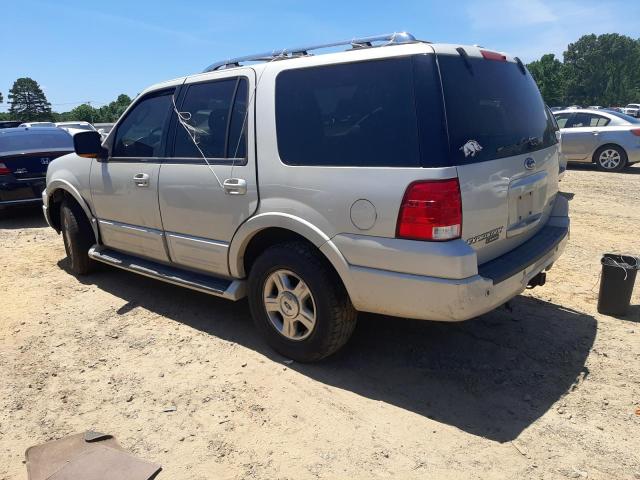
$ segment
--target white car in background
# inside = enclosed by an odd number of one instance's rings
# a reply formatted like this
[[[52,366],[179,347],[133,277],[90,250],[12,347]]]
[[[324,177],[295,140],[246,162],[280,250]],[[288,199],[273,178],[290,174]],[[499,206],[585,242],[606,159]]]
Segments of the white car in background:
[[[623,113],[637,118],[640,117],[640,104],[636,103],[632,103],[628,105],[623,109]]]
[[[595,163],[599,169],[606,171],[620,171],[630,164],[640,161],[640,120],[616,111],[603,109],[595,110],[567,110],[553,112],[561,132],[561,153],[566,162]]]
[[[19,125],[19,127],[35,128],[46,127],[55,127],[56,125],[55,123],[51,122],[26,122]]]
[[[97,131],[91,123],[84,121],[69,121],[67,122],[56,122],[55,125],[60,128],[69,129],[81,130],[88,131]]]

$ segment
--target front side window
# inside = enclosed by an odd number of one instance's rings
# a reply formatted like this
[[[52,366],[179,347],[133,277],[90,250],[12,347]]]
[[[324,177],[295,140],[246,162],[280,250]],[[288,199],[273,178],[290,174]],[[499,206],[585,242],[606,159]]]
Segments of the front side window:
[[[247,82],[245,78],[230,78],[216,81],[189,85],[183,101],[179,109],[182,120],[176,126],[175,146],[173,156],[180,158],[200,158],[204,155],[208,159],[244,158],[246,151],[245,141],[246,137],[246,122]]]
[[[559,115],[555,115],[555,118],[559,128],[567,128],[567,123],[571,115],[572,114],[557,114]]]
[[[163,139],[170,116],[171,98],[172,92],[163,92],[143,99],[135,105],[118,127],[112,157],[139,157],[146,158],[163,156]]]
[[[420,167],[420,153],[413,79],[413,65],[410,57],[324,66],[284,71],[278,75],[276,83],[276,118],[278,147],[281,160],[288,165],[331,166]]]

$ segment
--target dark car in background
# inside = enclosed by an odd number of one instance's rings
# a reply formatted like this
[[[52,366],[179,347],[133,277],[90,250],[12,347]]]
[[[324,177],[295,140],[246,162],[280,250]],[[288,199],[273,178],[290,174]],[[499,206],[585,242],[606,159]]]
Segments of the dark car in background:
[[[10,128],[14,128],[20,126],[23,122],[20,120],[8,120],[4,121],[0,121],[0,129]]]
[[[13,206],[41,203],[41,193],[44,188],[47,169],[50,162],[63,155],[73,152],[73,137],[63,129],[52,127],[29,128],[20,127],[14,128],[0,129],[0,210]]]

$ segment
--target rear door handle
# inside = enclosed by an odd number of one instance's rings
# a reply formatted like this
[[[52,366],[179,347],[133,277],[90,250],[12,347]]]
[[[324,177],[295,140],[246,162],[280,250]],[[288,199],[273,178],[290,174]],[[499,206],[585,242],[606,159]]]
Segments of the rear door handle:
[[[598,136],[599,135],[599,131],[592,131],[592,133],[594,136]]]
[[[224,192],[230,195],[242,195],[246,194],[247,190],[247,183],[245,179],[237,178],[229,178],[231,179],[226,179],[223,183]]]
[[[143,173],[137,173],[133,178],[134,184],[138,187],[148,187],[149,185],[149,178],[150,178],[149,174]]]

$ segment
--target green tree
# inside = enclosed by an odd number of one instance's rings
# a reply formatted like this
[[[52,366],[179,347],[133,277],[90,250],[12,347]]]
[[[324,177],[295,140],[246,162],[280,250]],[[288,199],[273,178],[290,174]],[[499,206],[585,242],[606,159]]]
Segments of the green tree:
[[[527,65],[530,72],[537,83],[543,97],[546,103],[551,106],[559,106],[564,103],[566,95],[566,87],[564,67],[561,61],[555,58],[555,54],[547,54],[542,56],[540,60],[535,61]]]
[[[1,91],[0,94],[0,103],[3,103],[3,95]]]
[[[640,41],[623,35],[613,34],[596,35],[592,34],[582,37],[569,45],[563,56],[563,62],[559,62],[553,55],[548,54],[528,65],[547,103],[551,105],[571,104],[613,106],[640,101]]]
[[[81,104],[69,112],[69,120],[75,120],[84,121],[88,122],[93,123],[97,121],[98,113],[96,109],[87,104]]]
[[[51,106],[42,90],[36,81],[30,78],[26,77],[17,79],[9,92],[8,97],[10,104],[9,112],[12,118],[16,118],[25,121],[37,121],[50,120],[52,117]]]

